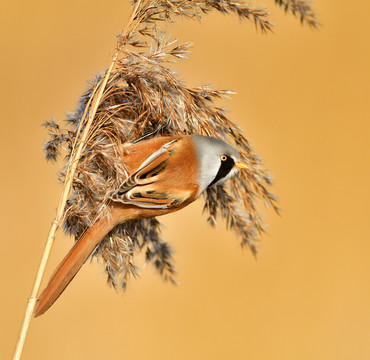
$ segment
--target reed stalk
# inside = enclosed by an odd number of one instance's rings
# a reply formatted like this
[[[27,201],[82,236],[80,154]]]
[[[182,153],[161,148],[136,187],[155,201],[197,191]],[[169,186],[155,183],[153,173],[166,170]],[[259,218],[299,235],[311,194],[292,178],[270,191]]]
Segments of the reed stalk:
[[[78,162],[83,149],[86,144],[86,140],[93,120],[100,102],[112,70],[116,63],[119,54],[125,44],[120,44],[116,49],[113,55],[111,63],[102,81],[96,86],[83,114],[75,141],[74,147],[76,148],[71,157],[68,167],[66,178],[59,201],[55,217],[52,223],[33,286],[30,297],[27,302],[26,310],[17,341],[15,350],[13,360],[19,360],[21,356],[31,320],[32,320],[37,298],[41,283],[57,232],[63,217],[67,200],[70,192]],[[141,0],[138,0],[133,10],[125,29],[122,34],[128,31],[137,13]],[[86,121],[86,125],[83,132],[81,132],[82,127]],[[91,112],[87,111],[91,106]],[[81,133],[81,139],[77,136]],[[87,113],[89,118],[86,119]]]

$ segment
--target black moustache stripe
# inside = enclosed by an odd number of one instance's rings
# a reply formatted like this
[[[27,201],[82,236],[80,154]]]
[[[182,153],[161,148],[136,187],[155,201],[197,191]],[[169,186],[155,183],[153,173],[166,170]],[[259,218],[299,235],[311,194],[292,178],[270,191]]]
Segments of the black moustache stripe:
[[[227,176],[230,172],[234,166],[235,164],[234,160],[230,157],[226,157],[228,158],[226,160],[221,162],[221,165],[216,176],[213,180],[209,185],[208,187],[210,187],[221,179]]]

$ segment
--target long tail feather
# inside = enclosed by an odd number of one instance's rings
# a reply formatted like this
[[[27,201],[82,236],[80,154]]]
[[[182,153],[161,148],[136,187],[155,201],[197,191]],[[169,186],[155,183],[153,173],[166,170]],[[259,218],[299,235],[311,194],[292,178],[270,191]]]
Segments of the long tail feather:
[[[49,309],[69,284],[85,262],[98,244],[104,237],[116,224],[116,220],[114,216],[103,220],[98,221],[86,231],[83,235],[75,244],[56,269],[50,279],[46,287],[37,300],[34,316],[36,317],[41,315]]]

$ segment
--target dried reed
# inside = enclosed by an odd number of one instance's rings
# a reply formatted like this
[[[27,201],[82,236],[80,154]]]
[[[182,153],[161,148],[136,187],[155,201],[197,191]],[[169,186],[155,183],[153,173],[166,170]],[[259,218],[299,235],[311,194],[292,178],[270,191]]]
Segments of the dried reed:
[[[50,133],[50,139],[45,146],[47,160],[55,160],[61,153],[65,153],[65,165],[59,175],[64,187],[28,304],[13,359],[20,358],[42,278],[55,236],[60,224],[64,223],[65,230],[76,238],[100,216],[105,216],[107,209],[107,191],[118,187],[127,174],[121,162],[117,160],[117,145],[146,137],[195,133],[218,137],[235,144],[241,152],[244,160],[249,166],[249,170],[232,179],[226,187],[220,186],[206,190],[204,211],[208,213],[208,222],[214,226],[219,217],[225,219],[227,227],[236,231],[241,236],[241,245],[249,247],[256,255],[256,242],[263,228],[256,206],[256,199],[261,198],[278,212],[275,197],[267,190],[270,180],[258,157],[253,151],[241,129],[230,121],[223,110],[215,105],[214,101],[227,95],[230,91],[214,90],[209,87],[189,88],[170,70],[168,64],[179,58],[187,58],[190,44],[179,44],[171,39],[158,25],[162,22],[172,22],[177,16],[199,19],[213,9],[225,14],[233,13],[244,19],[250,19],[261,32],[271,31],[267,10],[252,7],[241,2],[226,0],[140,0],[133,2],[133,10],[127,25],[118,37],[117,47],[108,70],[93,81],[87,91],[82,95],[79,108],[67,116],[68,127],[64,130],[52,120],[44,124]],[[169,245],[160,236],[160,224],[156,218],[131,221],[115,227],[98,246],[93,255],[103,259],[108,277],[108,283],[117,289],[126,287],[128,276],[138,273],[132,257],[138,251],[144,251],[146,260],[152,263],[164,279],[174,282],[175,268],[173,264]],[[317,23],[309,3],[303,0],[274,0],[278,5],[300,17],[300,21],[316,27]]]

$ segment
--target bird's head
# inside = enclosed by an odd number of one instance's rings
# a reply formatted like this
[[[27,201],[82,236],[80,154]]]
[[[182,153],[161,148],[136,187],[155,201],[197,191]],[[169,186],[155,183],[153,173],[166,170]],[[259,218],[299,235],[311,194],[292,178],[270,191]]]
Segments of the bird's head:
[[[192,135],[195,146],[198,160],[198,180],[200,187],[200,192],[203,192],[205,189],[214,185],[220,185],[229,179],[237,173],[239,169],[248,169],[247,165],[241,161],[241,155],[235,148],[223,141],[216,138],[198,135]]]

